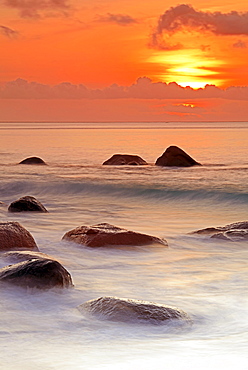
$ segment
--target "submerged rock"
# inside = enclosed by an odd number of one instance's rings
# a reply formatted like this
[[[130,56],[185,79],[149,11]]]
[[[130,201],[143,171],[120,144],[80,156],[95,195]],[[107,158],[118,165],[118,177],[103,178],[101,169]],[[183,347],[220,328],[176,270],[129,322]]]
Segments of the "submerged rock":
[[[28,288],[49,289],[54,287],[67,288],[71,287],[73,285],[70,273],[58,262],[53,260],[47,259],[32,259],[30,260],[11,265],[0,269],[0,281]]]
[[[157,237],[131,231],[117,227],[107,223],[102,223],[97,225],[89,226],[81,226],[74,229],[68,232],[64,235],[62,239],[85,245],[91,247],[123,246],[139,246],[153,244],[162,244],[167,247],[167,242],[164,240]]]
[[[239,222],[226,225],[222,227],[212,227],[198,230],[193,232],[192,234],[208,235],[212,238],[217,238],[215,239],[234,241],[244,240],[248,240],[248,221],[241,221],[243,222]]]
[[[171,146],[166,149],[166,150],[156,161],[155,165],[162,166],[171,166],[184,167],[188,167],[196,165],[201,165],[201,164],[197,162],[185,152],[183,150],[176,146]]]
[[[103,165],[147,165],[147,162],[137,155],[120,154],[116,154],[114,155],[103,163]]]
[[[100,297],[100,298],[88,301],[79,306],[78,309],[83,313],[89,313],[98,317],[113,321],[131,323],[145,323],[158,324],[165,321],[172,320],[190,320],[188,315],[183,311],[177,308],[149,302],[130,299],[125,299],[114,297]]]
[[[21,164],[36,165],[46,165],[46,164],[41,158],[37,157],[29,157],[25,159],[18,163]]]
[[[9,205],[8,210],[10,212],[48,212],[46,209],[35,197],[31,196],[25,196],[13,202]]]
[[[38,251],[38,248],[34,239],[30,233],[21,225],[17,222],[3,222],[5,223],[0,223],[0,251],[17,250],[34,250]]]
[[[33,251],[11,251],[3,254],[2,257],[12,262],[20,262],[32,259],[44,259],[57,260],[52,257],[44,253]]]

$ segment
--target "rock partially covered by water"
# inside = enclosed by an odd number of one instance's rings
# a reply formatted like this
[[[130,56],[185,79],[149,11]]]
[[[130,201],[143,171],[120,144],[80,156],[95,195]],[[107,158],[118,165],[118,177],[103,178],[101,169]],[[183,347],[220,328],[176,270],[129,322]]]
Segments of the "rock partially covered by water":
[[[31,196],[25,196],[13,202],[9,205],[8,210],[10,212],[48,212],[46,209],[35,197]]]
[[[185,152],[183,150],[176,146],[171,146],[166,149],[166,150],[156,161],[155,165],[162,166],[171,166],[184,167],[188,167],[196,165],[200,165],[201,164],[197,162]]]
[[[158,324],[170,320],[190,320],[188,315],[183,311],[179,309],[161,304],[158,304],[149,302],[130,299],[125,299],[114,297],[101,297],[97,299],[88,301],[79,306],[78,309],[83,313],[89,313],[98,317],[113,321],[131,323],[143,323]]]
[[[157,237],[131,231],[117,227],[107,223],[102,223],[97,225],[89,226],[81,226],[74,229],[68,232],[64,235],[62,239],[85,245],[91,247],[123,246],[139,246],[153,244],[162,244],[167,247],[167,242],[164,240]]]
[[[12,251],[4,253],[2,257],[12,262],[19,262],[26,261],[32,259],[46,259],[55,260],[54,258],[44,253],[39,252],[35,251]]]
[[[45,259],[33,259],[30,260],[11,265],[0,269],[0,282],[8,283],[27,288],[49,289],[54,287],[67,288],[71,287],[73,285],[70,273],[58,262],[53,260]]]
[[[193,234],[210,235],[212,239],[213,238],[232,241],[248,240],[248,221],[241,221],[243,222],[239,222],[226,225],[222,227],[212,227],[198,230],[193,232]]]
[[[103,163],[103,165],[147,165],[147,162],[143,159],[137,155],[120,154],[116,154],[114,155]]]
[[[25,159],[18,163],[21,164],[36,165],[46,165],[46,164],[41,158],[37,157],[29,157]]]
[[[34,239],[30,233],[21,225],[17,222],[3,222],[5,223],[0,223],[0,251],[21,250],[34,250],[38,251],[38,248]]]

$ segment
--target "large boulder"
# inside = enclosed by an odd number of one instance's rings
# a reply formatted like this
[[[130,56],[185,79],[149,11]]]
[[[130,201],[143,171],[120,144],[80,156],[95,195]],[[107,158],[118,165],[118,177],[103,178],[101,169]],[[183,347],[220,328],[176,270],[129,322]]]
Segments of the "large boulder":
[[[35,197],[31,196],[25,196],[13,202],[9,205],[8,210],[10,212],[48,212],[46,209]]]
[[[21,164],[36,165],[46,165],[46,164],[41,158],[37,157],[29,157],[25,159],[18,163]]]
[[[16,262],[20,262],[32,259],[44,259],[57,260],[52,257],[44,253],[35,251],[28,251],[24,250],[26,251],[15,251],[5,252],[2,256],[3,258],[8,260],[9,261],[16,263]]]
[[[58,262],[54,260],[44,259],[32,259],[27,261],[26,261],[7,266],[1,269],[0,270],[0,282],[4,282],[27,288],[49,289],[54,287],[67,288],[71,287],[73,285],[70,273]]]
[[[34,239],[30,233],[21,225],[17,222],[4,222],[0,224],[0,251],[21,250],[33,250],[38,251],[38,248]]]
[[[85,245],[91,247],[131,246],[139,246],[153,244],[162,244],[167,247],[167,242],[164,240],[157,237],[131,231],[114,226],[107,223],[102,223],[97,225],[89,226],[81,226],[74,229],[68,232],[64,235],[62,239]]]
[[[189,316],[183,311],[179,309],[161,304],[159,304],[143,301],[113,297],[100,297],[100,298],[88,301],[77,307],[81,313],[89,313],[98,317],[101,318],[113,321],[131,323],[143,323],[158,324],[170,320],[183,320],[190,321]]]
[[[193,232],[192,234],[208,235],[212,238],[216,238],[216,239],[233,241],[248,240],[248,221],[241,221],[243,222],[239,222],[217,227],[210,227],[203,229],[198,230]]]
[[[200,165],[201,164],[197,162],[185,152],[183,150],[176,146],[171,146],[166,149],[166,150],[156,161],[155,165],[162,166],[171,166],[184,167],[188,167],[196,165]]]
[[[147,162],[137,155],[120,154],[116,154],[114,155],[103,163],[103,165],[147,165]]]

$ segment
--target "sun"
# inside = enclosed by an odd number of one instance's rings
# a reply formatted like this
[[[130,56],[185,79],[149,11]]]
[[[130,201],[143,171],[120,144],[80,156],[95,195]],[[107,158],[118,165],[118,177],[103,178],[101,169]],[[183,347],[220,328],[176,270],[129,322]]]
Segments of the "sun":
[[[184,81],[180,82],[176,81],[175,82],[179,83],[177,84],[183,87],[190,87],[194,89],[198,89],[203,88],[207,85],[208,85],[212,84],[210,82],[200,81]]]
[[[154,54],[149,58],[149,62],[160,66],[159,70],[163,70],[166,72],[157,74],[155,78],[167,83],[174,82],[183,87],[187,87],[188,86],[194,89],[204,88],[207,85],[221,85],[223,81],[218,78],[218,72],[216,72],[215,67],[219,66],[221,63],[213,58],[204,58],[199,54],[199,50],[191,50],[193,49],[185,51],[169,52],[162,52]]]

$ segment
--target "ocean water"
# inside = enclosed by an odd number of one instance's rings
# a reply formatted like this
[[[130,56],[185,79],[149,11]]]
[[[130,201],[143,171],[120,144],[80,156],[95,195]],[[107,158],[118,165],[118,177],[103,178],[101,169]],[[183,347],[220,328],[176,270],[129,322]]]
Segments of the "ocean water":
[[[71,274],[75,286],[71,289],[43,291],[26,290],[21,288],[0,286],[0,367],[5,370],[68,369],[157,369],[190,370],[201,369],[248,369],[248,242],[225,242],[191,234],[193,230],[213,226],[220,226],[248,219],[248,160],[247,156],[248,122],[217,123],[198,123],[102,124],[40,124],[36,123],[0,124],[0,201],[5,203],[0,206],[1,222],[18,221],[32,233],[41,251],[57,258]],[[192,318],[192,325],[146,325],[111,322],[84,315],[76,309],[79,304],[101,296],[113,296],[151,301],[181,308]],[[90,225],[106,222],[132,230],[166,238],[169,248],[151,246],[126,249],[89,248],[60,240],[64,233],[80,225]],[[169,145],[177,145],[203,165],[189,168],[163,168],[152,165]],[[47,214],[7,213],[7,205],[25,194],[35,196],[49,210]],[[148,162],[149,166],[102,166],[103,162],[115,153],[138,154]],[[49,166],[33,166],[17,165],[21,160],[30,156],[40,156]],[[0,257],[0,268],[9,263]]]

